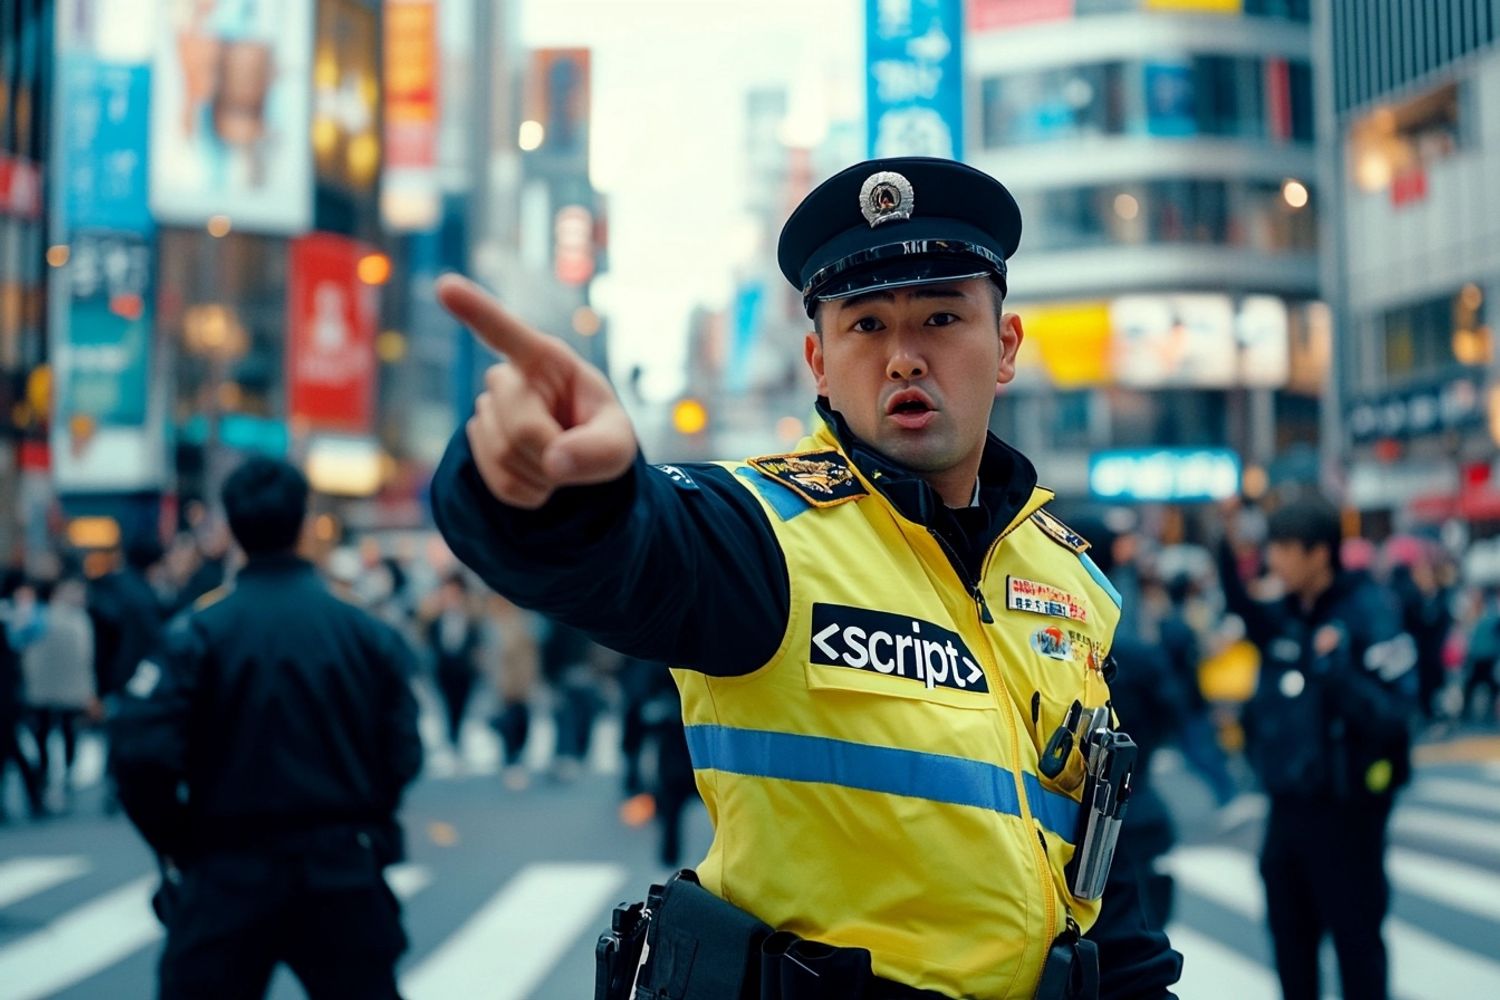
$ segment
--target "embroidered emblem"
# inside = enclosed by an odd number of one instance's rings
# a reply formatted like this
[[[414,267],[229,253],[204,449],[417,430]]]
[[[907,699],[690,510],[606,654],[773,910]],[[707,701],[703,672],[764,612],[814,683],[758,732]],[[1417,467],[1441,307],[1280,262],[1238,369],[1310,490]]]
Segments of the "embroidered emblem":
[[[1081,554],[1091,547],[1089,542],[1062,522],[1044,510],[1038,510],[1031,517],[1031,521],[1053,540],[1077,554]]]
[[[784,485],[814,506],[825,507],[866,496],[867,492],[848,464],[847,460],[837,451],[830,450],[822,452],[761,457],[748,460],[748,464],[764,475]]]
[[[863,184],[859,196],[861,213],[872,228],[890,221],[911,219],[914,207],[914,190],[909,180],[899,173],[883,171],[871,175]]]
[[[1089,621],[1089,610],[1079,598],[1053,585],[1016,577],[1007,577],[1006,588],[1006,603],[1009,610],[1033,613],[1084,623]]]
[[[1034,632],[1031,637],[1031,647],[1043,656],[1056,660],[1065,662],[1073,659],[1073,644],[1067,633],[1062,628],[1055,626],[1048,626]]]

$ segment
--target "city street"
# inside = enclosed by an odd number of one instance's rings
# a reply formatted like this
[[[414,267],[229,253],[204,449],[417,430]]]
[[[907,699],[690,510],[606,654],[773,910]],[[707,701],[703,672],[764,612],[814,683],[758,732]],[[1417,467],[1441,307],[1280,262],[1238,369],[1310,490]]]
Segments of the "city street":
[[[462,764],[441,748],[430,751],[428,774],[413,790],[404,811],[411,861],[390,871],[392,888],[403,898],[411,948],[402,965],[403,990],[410,999],[474,997],[574,1000],[591,995],[593,943],[615,902],[636,894],[664,872],[655,863],[655,829],[628,829],[619,821],[614,727],[600,725],[593,768],[576,783],[560,786],[541,776],[524,792],[502,789],[488,729],[470,722]],[[155,866],[124,819],[102,817],[96,767],[85,753],[82,767],[95,775],[70,814],[38,825],[18,822],[0,830],[0,995],[8,1000],[149,996],[161,931],[147,908]],[[1500,995],[1500,835],[1500,741],[1472,736],[1431,751],[1398,808],[1389,865],[1396,900],[1385,930],[1392,953],[1394,995],[1405,1000]],[[1217,839],[1205,794],[1166,752],[1157,779],[1174,804],[1186,841],[1168,860],[1179,887],[1173,941],[1187,958],[1180,996],[1270,1000],[1277,995],[1261,918],[1260,888],[1253,855],[1260,823],[1250,822]],[[710,833],[702,808],[690,813],[687,855],[700,856]],[[271,996],[286,1000],[302,993],[283,971]],[[541,725],[531,763],[544,766],[549,733]],[[436,719],[423,728],[435,737]]]

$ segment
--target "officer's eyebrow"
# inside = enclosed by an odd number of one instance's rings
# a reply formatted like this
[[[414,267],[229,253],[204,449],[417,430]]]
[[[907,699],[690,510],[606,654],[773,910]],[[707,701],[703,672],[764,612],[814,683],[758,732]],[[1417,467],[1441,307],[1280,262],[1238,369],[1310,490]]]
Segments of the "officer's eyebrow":
[[[958,285],[940,285],[920,286],[910,289],[911,296],[918,299],[939,299],[944,300],[965,299],[969,297]],[[872,301],[894,302],[896,298],[894,291],[888,290],[873,290],[843,299],[841,305],[845,308],[855,308]]]

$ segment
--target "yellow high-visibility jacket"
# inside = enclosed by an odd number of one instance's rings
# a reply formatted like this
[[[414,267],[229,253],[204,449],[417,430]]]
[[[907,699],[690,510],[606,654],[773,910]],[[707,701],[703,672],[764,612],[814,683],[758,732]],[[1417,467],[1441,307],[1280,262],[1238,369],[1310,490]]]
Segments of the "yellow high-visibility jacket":
[[[780,646],[760,670],[733,678],[676,670],[697,781],[714,823],[715,839],[699,873],[705,887],[774,926],[829,944],[868,948],[877,975],[962,998],[1032,997],[1048,947],[1071,919],[1087,931],[1100,904],[1073,899],[1065,884],[1083,778],[1082,758],[1075,750],[1057,782],[1039,775],[1039,753],[1075,699],[1090,709],[1109,700],[1101,671],[1118,617],[1118,595],[1089,558],[1084,541],[1042,510],[1053,494],[1039,488],[989,549],[978,581],[965,581],[934,532],[904,516],[842,451],[836,437],[824,426],[791,454],[725,465],[763,504],[787,562],[792,607]]]

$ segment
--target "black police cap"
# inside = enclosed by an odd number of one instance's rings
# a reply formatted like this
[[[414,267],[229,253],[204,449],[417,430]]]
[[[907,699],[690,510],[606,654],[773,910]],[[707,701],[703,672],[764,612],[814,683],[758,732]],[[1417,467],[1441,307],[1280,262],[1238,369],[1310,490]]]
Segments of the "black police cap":
[[[874,290],[989,276],[1006,289],[1006,261],[1018,247],[1022,226],[1018,205],[1005,186],[984,172],[952,160],[923,157],[898,157],[865,161],[841,171],[815,188],[790,216],[780,235],[777,264],[789,282],[801,292],[809,317],[820,302],[849,297]]]

